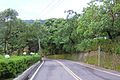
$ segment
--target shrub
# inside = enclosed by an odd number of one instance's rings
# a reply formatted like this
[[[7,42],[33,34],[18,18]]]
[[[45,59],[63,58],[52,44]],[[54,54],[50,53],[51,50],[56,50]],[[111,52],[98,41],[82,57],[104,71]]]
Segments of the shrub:
[[[3,78],[8,78],[15,77],[17,74],[22,72],[30,66],[39,60],[41,58],[38,56],[15,56],[13,57],[9,58],[11,59],[4,59],[6,58],[0,59],[0,76],[1,80]]]
[[[1,54],[0,57],[0,59],[3,59],[4,58]]]

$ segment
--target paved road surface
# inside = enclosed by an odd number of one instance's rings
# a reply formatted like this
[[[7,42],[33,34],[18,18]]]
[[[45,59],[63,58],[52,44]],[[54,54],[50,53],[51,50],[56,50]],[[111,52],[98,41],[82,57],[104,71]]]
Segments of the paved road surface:
[[[46,60],[39,70],[38,71],[32,80],[120,80],[120,73],[116,72],[106,71],[105,69],[104,71],[100,69],[92,68],[82,64],[80,64],[76,62],[64,60]]]

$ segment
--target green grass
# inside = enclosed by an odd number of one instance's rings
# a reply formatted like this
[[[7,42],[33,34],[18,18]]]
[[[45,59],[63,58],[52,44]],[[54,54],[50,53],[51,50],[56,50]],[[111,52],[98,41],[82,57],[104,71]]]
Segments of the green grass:
[[[91,57],[87,57],[86,63],[96,65],[98,64],[98,61],[96,56],[89,56]]]
[[[48,58],[53,59],[64,59],[77,61],[78,60],[78,56],[74,54],[73,55],[69,54],[60,54],[56,55],[52,55],[48,56]]]

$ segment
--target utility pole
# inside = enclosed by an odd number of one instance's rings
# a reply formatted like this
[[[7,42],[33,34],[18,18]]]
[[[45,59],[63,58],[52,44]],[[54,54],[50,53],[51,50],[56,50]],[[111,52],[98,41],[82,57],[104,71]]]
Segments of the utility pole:
[[[98,46],[98,66],[102,65],[101,64],[101,48],[102,47]]]
[[[39,48],[39,53],[41,53],[41,49],[40,42],[40,38],[38,38],[38,42]]]

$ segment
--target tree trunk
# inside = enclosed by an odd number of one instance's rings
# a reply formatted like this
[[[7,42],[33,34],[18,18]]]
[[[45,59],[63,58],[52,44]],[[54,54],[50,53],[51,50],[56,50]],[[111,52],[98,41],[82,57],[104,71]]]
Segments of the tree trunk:
[[[107,32],[109,39],[112,39],[112,35],[111,35],[110,31],[107,31]]]
[[[7,41],[5,40],[4,52],[6,54],[8,54],[8,50]]]

